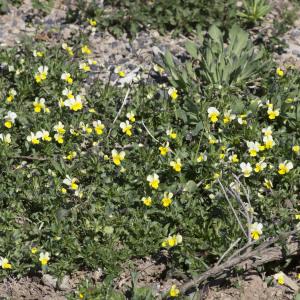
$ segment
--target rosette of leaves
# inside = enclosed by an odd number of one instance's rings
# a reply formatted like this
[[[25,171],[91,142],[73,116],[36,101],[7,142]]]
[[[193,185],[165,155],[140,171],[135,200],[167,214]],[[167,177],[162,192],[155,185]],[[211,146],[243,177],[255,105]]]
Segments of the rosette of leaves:
[[[266,0],[243,0],[242,12],[239,12],[238,15],[239,16],[245,19],[250,23],[255,23],[258,21],[263,20],[264,17],[270,12],[271,8],[271,7],[267,2]]]
[[[254,46],[247,33],[239,27],[235,25],[229,30],[228,35],[223,34],[216,25],[212,25],[208,31],[205,37],[201,33],[199,36],[199,44],[190,41],[186,43],[186,47],[189,57],[185,63],[180,65],[174,63],[174,59],[168,51],[163,58],[166,69],[169,71],[171,84],[177,87],[184,89],[190,88],[191,84],[199,82],[216,86],[228,86],[232,87],[244,85],[256,80],[261,74],[269,69],[270,63],[265,57],[263,49],[259,50]]]

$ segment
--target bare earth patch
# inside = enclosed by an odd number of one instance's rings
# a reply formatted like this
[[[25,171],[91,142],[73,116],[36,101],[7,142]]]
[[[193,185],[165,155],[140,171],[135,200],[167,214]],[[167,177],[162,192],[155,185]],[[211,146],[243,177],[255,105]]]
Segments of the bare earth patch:
[[[0,284],[0,291],[1,299],[20,300],[24,299],[29,300],[65,300],[67,295],[76,289],[80,281],[88,278],[97,283],[97,275],[93,273],[81,272],[77,272],[70,277],[68,277],[59,284],[56,283],[56,279],[48,275],[44,278],[34,277],[26,277],[19,280],[10,278]],[[253,271],[240,278],[231,279],[229,283],[219,282],[216,281],[202,287],[201,295],[201,299],[212,300],[266,300],[270,299],[277,300],[292,300],[294,296],[294,292],[287,287],[277,285],[268,287],[267,285],[257,273]],[[180,284],[180,281],[169,279],[160,280],[159,278],[163,270],[165,270],[165,265],[158,264],[148,259],[136,261],[135,265],[139,274],[138,285],[140,287],[146,286],[151,287],[158,293],[165,292],[169,290],[172,284]],[[115,283],[116,290],[125,290],[130,286],[130,279],[129,272],[125,270]]]

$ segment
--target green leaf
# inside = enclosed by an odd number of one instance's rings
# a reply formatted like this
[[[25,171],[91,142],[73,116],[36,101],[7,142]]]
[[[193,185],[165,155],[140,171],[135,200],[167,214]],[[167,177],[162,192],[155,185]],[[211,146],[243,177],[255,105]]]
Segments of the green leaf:
[[[61,165],[62,161],[60,160],[61,161],[57,161],[53,159],[51,159],[51,163],[55,170],[61,175],[65,175],[64,173],[64,169],[62,167],[62,163]]]
[[[176,111],[177,116],[185,123],[187,123],[187,115],[185,111],[180,108],[179,107]]]
[[[192,62],[187,62],[186,65],[186,70],[189,76],[190,77],[194,80],[196,80],[197,79],[195,71],[194,71]]]
[[[174,65],[173,57],[170,51],[166,51],[164,58],[164,60],[166,64],[169,68],[175,68],[175,63]]]
[[[187,51],[193,58],[197,59],[198,57],[198,52],[196,44],[191,41],[187,41],[185,45]]]
[[[184,191],[191,193],[195,192],[198,188],[197,184],[192,180],[189,180],[186,184],[184,188]]]
[[[113,234],[114,230],[115,229],[111,226],[105,226],[103,230],[104,233],[109,235]]]
[[[231,105],[233,111],[236,113],[242,113],[245,107],[245,106],[244,102],[240,99],[236,99],[234,103],[233,101],[232,107]]]
[[[69,210],[63,208],[59,208],[56,213],[56,217],[58,221],[63,221],[69,214]]]
[[[214,41],[215,42],[219,44],[222,44],[223,42],[223,35],[222,33],[216,25],[217,24],[214,24],[209,28],[208,33],[209,35]]]
[[[199,123],[197,123],[196,127],[192,130],[192,134],[193,136],[197,136],[202,129],[203,129],[203,124],[201,120]]]

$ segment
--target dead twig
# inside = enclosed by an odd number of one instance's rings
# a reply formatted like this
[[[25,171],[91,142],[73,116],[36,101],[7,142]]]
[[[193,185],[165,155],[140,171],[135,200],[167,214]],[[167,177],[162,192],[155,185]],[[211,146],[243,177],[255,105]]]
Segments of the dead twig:
[[[237,221],[242,231],[247,239],[249,240],[249,237],[244,228],[241,221],[236,212],[227,194],[223,185],[219,179],[218,178],[218,182],[221,188],[225,198],[227,201]]]
[[[233,242],[230,246],[224,253],[220,258],[216,264],[215,266],[218,266],[221,262],[232,249],[238,244],[241,239],[242,238],[238,238],[235,242]]]
[[[7,158],[12,159],[17,159],[30,160],[45,161],[50,159],[45,157],[41,157],[25,156],[12,156]]]
[[[215,266],[209,270],[203,273],[179,287],[182,294],[186,293],[189,290],[197,286],[209,278],[216,278],[223,274],[242,264],[245,270],[265,264],[267,262],[279,260],[283,258],[285,254],[283,250],[279,246],[275,246],[271,248],[267,248],[279,240],[288,238],[296,233],[300,232],[299,228],[292,231],[283,233],[278,236],[279,237],[274,237],[262,243],[256,248],[237,256],[241,252],[241,248],[233,255],[223,263]],[[243,247],[244,250],[254,244],[252,243]],[[298,253],[294,251],[292,254]],[[247,263],[245,266],[245,261]]]
[[[147,132],[150,136],[155,142],[160,143],[159,140],[156,139],[152,134],[147,127],[144,122],[144,120],[141,121],[141,122],[143,126]]]
[[[108,139],[110,135],[112,130],[113,126],[118,119],[120,115],[123,110],[124,106],[127,104],[127,100],[131,89],[131,86],[129,86],[123,101],[121,106],[118,112],[117,113],[116,117],[114,119],[110,129],[107,136]]]

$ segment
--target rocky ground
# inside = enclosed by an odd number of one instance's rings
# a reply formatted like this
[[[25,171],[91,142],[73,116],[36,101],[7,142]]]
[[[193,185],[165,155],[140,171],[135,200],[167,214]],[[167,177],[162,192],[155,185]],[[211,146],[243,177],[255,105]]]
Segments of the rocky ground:
[[[138,71],[151,68],[153,61],[159,59],[159,54],[168,49],[179,58],[183,55],[186,38],[182,37],[174,40],[169,36],[160,36],[159,33],[153,30],[149,30],[138,34],[135,39],[131,41],[124,34],[121,38],[117,38],[107,32],[97,32],[90,36],[89,42],[92,47],[94,56],[98,63],[97,77],[101,80],[106,81],[108,80],[110,72],[112,66],[121,66],[125,69],[127,74],[132,73],[138,73]],[[40,18],[38,12],[33,9],[30,0],[26,0],[19,8],[11,7],[7,14],[0,16],[0,47],[12,46],[26,37],[35,41],[43,41],[51,43],[59,43],[63,40],[65,41],[85,30],[84,28],[76,24],[64,24],[67,12],[67,8],[62,1],[58,1],[51,13],[43,18]],[[111,77],[111,83],[114,83],[118,77]],[[120,80],[117,82],[122,83]]]
[[[89,39],[99,66],[98,75],[100,80],[108,80],[110,67],[120,65],[125,68],[127,73],[135,73],[142,69],[150,69],[154,59],[159,59],[159,53],[169,49],[179,58],[184,55],[184,49],[185,37],[180,37],[174,40],[169,36],[161,36],[155,31],[150,30],[138,34],[131,42],[125,35],[118,39],[106,32],[98,32]],[[10,7],[6,14],[0,16],[0,49],[14,45],[19,42],[25,37],[37,41],[43,41],[51,43],[61,43],[61,40],[67,40],[78,34],[82,28],[77,24],[64,24],[67,8],[62,0],[56,2],[55,6],[49,15],[42,17],[32,8],[30,0],[26,0],[19,8]],[[60,282],[48,275],[23,278],[19,280],[8,278],[0,284],[0,299],[39,299],[59,300],[66,299],[65,295],[75,289],[81,280],[89,278],[96,282],[102,281],[99,273],[78,272],[71,277],[67,276]],[[272,299],[276,300],[293,299],[293,291],[287,287],[281,286],[268,287],[261,277],[256,272],[240,278],[233,278],[228,286],[217,282],[209,286],[204,286],[202,291],[203,299],[213,300],[211,299],[234,300],[240,299],[247,300],[263,300]],[[300,12],[293,26],[281,38],[287,43],[288,47],[284,53],[275,55],[275,59],[282,65],[291,63],[300,69]],[[164,270],[164,265],[157,265],[149,259],[136,261],[136,267],[141,273],[139,285],[150,285],[160,291],[168,289],[175,282],[167,281],[161,284],[157,276]],[[279,17],[282,9],[286,9],[286,5],[292,9],[287,0],[272,0],[273,9],[261,27],[256,29],[256,32],[260,31],[272,34],[272,19]],[[124,271],[116,285],[120,290],[130,283],[129,272]]]
[[[125,34],[120,38],[117,38],[107,32],[97,32],[90,37],[90,44],[92,45],[94,54],[100,68],[97,77],[102,80],[108,80],[111,66],[116,66],[121,65],[129,73],[138,73],[139,70],[151,68],[153,61],[159,60],[159,54],[168,49],[180,59],[185,56],[184,45],[187,39],[186,37],[172,38],[171,35],[161,36],[157,31],[151,30],[139,32],[133,40],[129,40]],[[8,12],[0,17],[0,47],[4,47],[11,46],[19,42],[25,37],[37,41],[43,41],[51,43],[60,43],[61,40],[67,40],[80,33],[84,28],[77,24],[69,24],[64,22],[67,14],[67,7],[62,0],[57,0],[55,6],[49,14],[41,17],[39,12],[33,9],[30,0],[25,0],[23,4],[19,7],[10,7]],[[280,39],[288,45],[284,53],[275,54],[275,58],[280,64],[291,63],[297,67],[300,67],[300,13],[298,13],[295,23]],[[259,34],[265,39],[268,39],[273,33],[273,19],[281,19],[283,10],[292,10],[293,7],[288,0],[270,0],[273,6],[272,10],[265,20],[262,25],[252,30],[253,39]],[[116,78],[111,78],[113,84]]]

